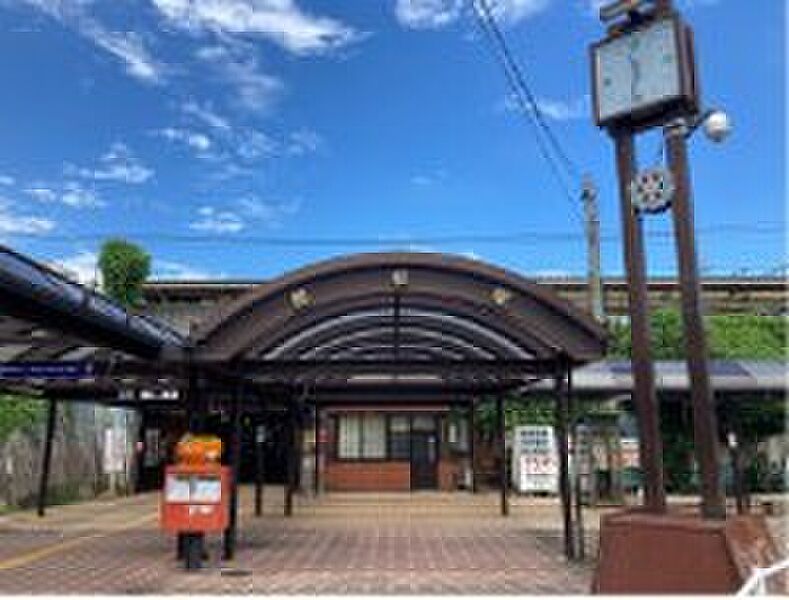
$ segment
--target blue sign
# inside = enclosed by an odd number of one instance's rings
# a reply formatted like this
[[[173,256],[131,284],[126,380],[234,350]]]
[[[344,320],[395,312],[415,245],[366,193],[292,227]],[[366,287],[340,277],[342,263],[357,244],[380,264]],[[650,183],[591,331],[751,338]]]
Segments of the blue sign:
[[[93,377],[93,364],[85,362],[8,362],[4,363],[0,362],[0,379],[13,379],[17,380],[32,379],[63,380],[75,380]]]

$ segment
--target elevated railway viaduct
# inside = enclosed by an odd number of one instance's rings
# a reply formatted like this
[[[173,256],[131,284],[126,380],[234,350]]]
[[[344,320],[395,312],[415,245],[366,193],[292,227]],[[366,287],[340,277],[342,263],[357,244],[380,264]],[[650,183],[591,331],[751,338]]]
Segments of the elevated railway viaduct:
[[[187,331],[191,325],[198,324],[217,306],[232,301],[262,282],[258,280],[170,281],[150,281],[145,288],[145,296],[149,312],[167,320],[183,331]],[[703,280],[703,301],[706,314],[735,314],[786,315],[789,304],[789,290],[786,279],[779,277],[712,277]],[[552,290],[560,297],[582,308],[587,308],[588,300],[587,281],[582,278],[544,278],[536,277],[535,282]],[[626,282],[621,278],[611,278],[604,281],[604,303],[606,314],[612,317],[624,317],[627,313],[627,295]],[[653,278],[649,283],[650,302],[652,309],[679,305],[679,290],[676,281],[669,278]]]

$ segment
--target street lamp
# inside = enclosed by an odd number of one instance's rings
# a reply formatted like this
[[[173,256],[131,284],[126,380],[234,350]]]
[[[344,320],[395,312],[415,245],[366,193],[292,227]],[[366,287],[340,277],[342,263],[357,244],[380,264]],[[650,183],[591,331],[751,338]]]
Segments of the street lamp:
[[[733,126],[730,117],[725,111],[715,108],[704,111],[699,115],[691,119],[687,124],[686,138],[689,138],[698,128],[703,126],[706,137],[714,143],[722,143],[732,134]]]

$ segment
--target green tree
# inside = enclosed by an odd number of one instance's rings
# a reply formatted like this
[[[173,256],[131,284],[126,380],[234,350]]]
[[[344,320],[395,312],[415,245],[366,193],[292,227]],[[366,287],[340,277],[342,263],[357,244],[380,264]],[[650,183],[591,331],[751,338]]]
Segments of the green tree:
[[[139,307],[142,303],[142,285],[150,274],[151,256],[139,246],[122,239],[110,239],[103,244],[98,261],[103,280],[103,287],[107,295],[127,307]]]
[[[787,357],[787,337],[789,321],[783,317],[766,316],[748,314],[744,315],[717,315],[706,317],[705,324],[708,336],[709,353],[711,357],[721,359],[782,360]],[[679,310],[675,308],[664,308],[653,311],[650,317],[650,327],[653,355],[655,360],[684,360],[685,354],[682,319]],[[610,335],[609,358],[630,358],[632,351],[630,336],[630,324],[620,321],[613,321],[609,327]]]
[[[787,360],[787,318],[747,314],[742,315],[713,315],[705,319],[709,356],[716,359]],[[740,398],[734,401],[718,404],[719,434],[723,442],[728,431],[736,431],[746,454],[754,459],[756,442],[767,437],[784,431],[786,426],[785,399],[782,394],[780,398]],[[682,417],[688,411],[680,405],[661,403],[661,426],[664,442],[664,461],[668,490],[681,492],[688,491],[694,486],[690,471],[692,456],[692,416]],[[681,314],[676,308],[653,311],[650,320],[653,356],[657,360],[684,360],[685,353]],[[630,325],[621,321],[610,323],[609,358],[631,358]],[[748,466],[753,473],[752,481],[763,481],[764,475],[756,472],[756,464]]]
[[[30,397],[7,394],[0,394],[0,443],[4,442],[10,434],[19,429],[24,429],[29,428],[40,420],[44,412],[44,402]]]

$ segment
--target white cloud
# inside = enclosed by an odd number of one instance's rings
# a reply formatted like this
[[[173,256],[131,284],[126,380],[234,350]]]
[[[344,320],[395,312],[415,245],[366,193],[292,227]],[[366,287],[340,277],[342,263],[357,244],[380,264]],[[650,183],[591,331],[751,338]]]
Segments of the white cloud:
[[[455,21],[460,15],[464,4],[464,0],[397,0],[395,7],[395,15],[400,24],[406,27],[417,29],[433,29],[445,26]]]
[[[79,182],[73,181],[69,181],[64,184],[64,189],[60,197],[60,201],[64,204],[73,208],[94,208],[104,206],[104,203],[98,195],[95,190],[88,189],[82,186]]]
[[[190,229],[204,233],[217,234],[234,234],[246,229],[253,223],[258,226],[273,228],[279,227],[284,219],[297,213],[301,206],[299,200],[287,201],[265,201],[253,195],[236,200],[227,208],[221,208],[206,205],[199,208],[197,212],[198,218],[189,224]]]
[[[405,27],[415,29],[438,29],[452,24],[461,17],[467,5],[466,0],[397,0],[395,6],[395,15],[399,23]],[[512,25],[537,14],[545,9],[550,4],[551,0],[486,0],[487,6],[496,19],[504,24]],[[474,0],[477,10],[483,10],[478,4],[479,0]]]
[[[411,177],[411,183],[416,186],[421,187],[427,187],[443,182],[447,177],[447,172],[443,169],[436,169],[431,171],[417,174]]]
[[[14,177],[7,175],[0,175],[0,186],[6,186],[6,187],[15,185],[16,181]]]
[[[98,255],[94,252],[87,251],[83,250],[72,256],[57,259],[53,262],[55,267],[64,272],[66,276],[75,281],[84,285],[93,285],[100,281],[100,275],[98,267]]]
[[[319,150],[324,143],[322,137],[316,132],[310,129],[302,128],[290,133],[287,137],[285,151],[288,155],[295,156],[300,156],[313,153]]]
[[[591,118],[590,95],[585,95],[578,98],[567,100],[559,99],[537,98],[537,105],[541,114],[548,119],[556,121],[568,121]],[[521,110],[520,104],[512,96],[508,96],[501,104],[501,109],[516,112]]]
[[[296,200],[286,202],[268,201],[261,200],[255,196],[248,196],[237,201],[239,212],[247,218],[255,221],[262,225],[270,227],[279,227],[284,219],[297,213],[301,206],[300,202]]]
[[[218,114],[210,103],[200,104],[194,101],[189,101],[182,104],[182,110],[185,114],[195,118],[212,129],[223,131],[230,131],[232,127],[229,121],[224,117]]]
[[[80,27],[79,31],[99,47],[123,62],[129,75],[145,82],[156,83],[161,81],[163,74],[163,67],[153,59],[143,44],[139,35],[134,32],[117,32],[108,30],[93,20],[85,20]]]
[[[57,192],[51,188],[46,186],[43,184],[34,184],[24,189],[24,193],[41,202],[54,202],[58,196]]]
[[[67,181],[62,186],[58,186],[57,189],[42,183],[35,183],[23,190],[24,193],[40,202],[47,203],[59,202],[71,208],[95,208],[104,206],[104,203],[95,190],[85,188],[80,182],[74,181]]]
[[[577,99],[569,101],[545,99],[538,100],[538,106],[541,113],[550,119],[558,121],[564,121],[591,118],[590,99],[588,95]]]
[[[162,260],[154,260],[152,267],[152,277],[157,279],[168,280],[185,280],[189,281],[202,280],[214,280],[224,278],[223,274],[213,274],[210,272],[202,269],[196,268],[184,263],[174,261]]]
[[[143,164],[124,143],[115,142],[107,152],[100,157],[98,166],[94,168],[77,168],[72,165],[66,165],[65,171],[67,175],[76,175],[83,178],[98,181],[116,182],[130,184],[143,184],[153,177],[154,171]]]
[[[572,273],[566,270],[556,268],[558,269],[543,269],[535,271],[531,276],[532,278],[539,279],[567,279],[572,277]]]
[[[0,235],[43,235],[51,231],[56,227],[56,223],[52,220],[47,218],[30,215],[21,215],[13,213],[10,208],[10,201],[0,198]]]
[[[360,37],[352,28],[332,18],[310,15],[300,9],[294,0],[152,0],[154,5],[166,19],[178,27],[193,32],[211,31],[220,34],[242,34],[260,36],[297,55],[324,52],[347,45]]]
[[[84,285],[93,285],[101,281],[101,274],[98,268],[98,255],[94,252],[82,250],[71,256],[55,260],[54,266],[60,269],[70,278]],[[166,260],[161,260],[154,258],[151,269],[153,278],[171,280],[203,280],[216,279],[222,277],[202,269],[196,268],[181,262]]]
[[[189,226],[191,229],[205,233],[222,234],[237,233],[244,229],[246,225],[244,219],[236,213],[230,211],[218,210],[214,207],[208,206],[204,206],[198,209],[198,219],[192,222]]]
[[[138,80],[150,83],[157,83],[161,81],[163,68],[150,54],[137,33],[128,31],[122,32],[109,30],[87,13],[86,9],[93,4],[93,0],[22,0],[22,2],[58,21],[65,26],[72,28],[96,46],[114,57],[123,64],[127,73]]]
[[[235,152],[240,159],[246,162],[254,161],[275,154],[278,148],[278,143],[265,133],[250,129],[239,132],[234,140]]]
[[[276,77],[262,72],[254,55],[249,53],[242,54],[237,50],[231,50],[223,46],[210,46],[199,49],[196,54],[197,58],[210,65],[221,79],[234,86],[235,90],[233,97],[234,102],[241,107],[252,111],[259,112],[268,109],[280,95],[284,88],[283,82]]]
[[[531,17],[543,11],[550,4],[551,0],[487,0],[488,4],[494,16],[499,20],[507,24],[515,24],[523,20]]]
[[[208,151],[212,146],[211,140],[204,134],[184,129],[171,127],[169,127],[153,132],[171,142],[175,142],[183,144],[187,146],[198,153],[202,154]]]

